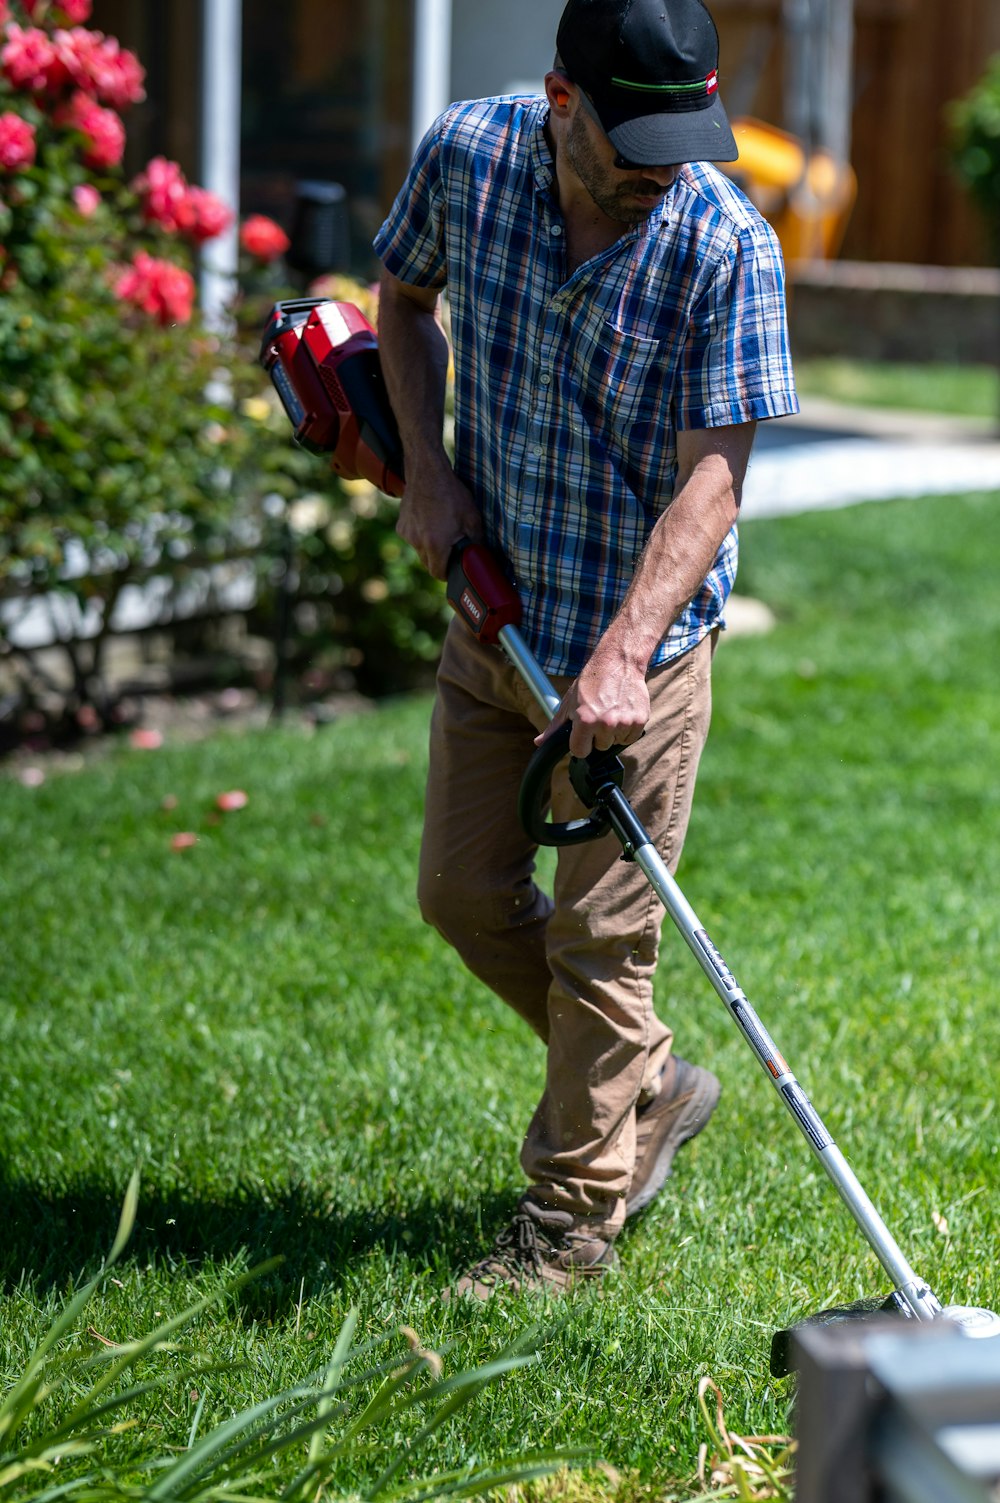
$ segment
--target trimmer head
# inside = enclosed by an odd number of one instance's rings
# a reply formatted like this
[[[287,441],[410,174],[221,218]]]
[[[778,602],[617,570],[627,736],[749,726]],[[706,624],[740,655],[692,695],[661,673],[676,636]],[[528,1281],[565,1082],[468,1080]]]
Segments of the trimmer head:
[[[827,1326],[848,1321],[870,1319],[875,1316],[889,1314],[905,1319],[913,1318],[901,1297],[894,1292],[887,1297],[878,1297],[859,1300],[847,1305],[831,1307],[806,1317],[789,1327],[777,1330],[772,1337],[770,1357],[770,1369],[772,1376],[779,1378],[787,1376],[794,1371],[792,1360],[792,1337],[795,1332],[807,1326]]]
[[[906,1320],[916,1319],[898,1291],[887,1296],[860,1300],[847,1305],[827,1308],[775,1332],[771,1342],[770,1371],[774,1377],[788,1376],[792,1371],[792,1334],[806,1326],[827,1326],[847,1321],[868,1320],[879,1315],[893,1315]],[[966,1336],[979,1339],[1000,1336],[1000,1315],[986,1308],[953,1305],[942,1308],[940,1317],[958,1325]]]

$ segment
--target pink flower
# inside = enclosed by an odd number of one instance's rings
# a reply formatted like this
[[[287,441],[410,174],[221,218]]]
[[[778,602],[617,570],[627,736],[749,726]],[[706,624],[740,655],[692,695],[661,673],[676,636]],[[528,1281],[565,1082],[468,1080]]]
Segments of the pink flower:
[[[4,25],[8,19],[9,13],[7,0],[0,0],[0,25]]]
[[[35,28],[24,29],[14,22],[7,29],[7,42],[0,52],[0,72],[15,89],[22,89],[34,93],[43,92],[48,86],[50,71],[54,63],[56,55],[53,44],[44,32]]]
[[[187,232],[196,242],[202,242],[219,236],[232,222],[234,215],[227,205],[216,195],[201,187],[191,186],[188,191],[186,209],[188,220]]]
[[[192,848],[198,844],[198,836],[193,832],[178,832],[172,836],[170,843],[171,850],[177,852]]]
[[[216,798],[216,806],[223,812],[239,811],[248,805],[248,795],[242,790],[232,790],[218,794]]]
[[[181,233],[199,242],[213,238],[223,232],[232,221],[233,214],[220,198],[209,191],[189,184],[177,163],[162,157],[152,158],[144,171],[131,184],[140,199],[144,217],[170,234]]]
[[[77,26],[67,31],[57,31],[54,35],[54,42],[77,86],[93,95],[103,104],[122,110],[146,97],[143,86],[145,72],[135,55],[122,47],[115,38],[106,37],[103,33]]]
[[[157,224],[168,233],[177,233],[187,226],[190,212],[188,203],[189,189],[185,176],[178,164],[164,157],[154,157],[147,165],[143,173],[136,177],[131,186],[141,200],[144,217],[150,222]]]
[[[32,125],[13,112],[6,112],[0,116],[0,171],[17,172],[32,166],[35,160],[36,150],[35,130]]]
[[[91,217],[95,213],[101,202],[101,196],[97,189],[87,183],[75,187],[72,191],[72,196],[76,207],[80,214],[87,218]]]
[[[57,9],[64,19],[72,26],[82,25],[89,21],[92,11],[92,0],[58,0]]]
[[[136,55],[127,49],[119,47],[118,42],[107,39],[104,44],[105,59],[111,76],[105,83],[102,96],[105,102],[113,107],[123,110],[132,104],[143,101],[147,95],[144,88],[145,70]]]
[[[288,250],[290,243],[289,238],[276,222],[265,215],[250,215],[243,224],[240,234],[241,245],[249,254],[257,259],[267,262],[277,259]]]
[[[76,91],[67,104],[59,109],[54,116],[55,123],[78,132],[85,138],[82,161],[96,171],[116,166],[121,162],[125,144],[125,129],[119,116],[113,111],[97,104],[82,91]]]
[[[170,261],[153,257],[143,251],[139,251],[130,267],[119,276],[114,289],[119,299],[154,317],[163,326],[173,323],[187,323],[191,317],[195,293],[194,281],[190,274]]]
[[[134,748],[144,750],[152,750],[159,749],[163,744],[163,738],[161,732],[154,728],[148,728],[138,727],[130,733],[130,745]]]
[[[122,109],[144,97],[144,71],[133,54],[121,48],[117,40],[81,26],[56,29],[50,37],[43,29],[33,27],[25,29],[12,22],[7,28],[7,42],[0,54],[0,68],[13,87],[55,97],[69,88],[78,88],[103,104]]]
[[[72,25],[82,24],[90,19],[93,0],[56,0],[51,6],[58,19],[62,19]],[[23,8],[33,21],[40,10],[43,12],[48,8],[49,0],[22,0]]]

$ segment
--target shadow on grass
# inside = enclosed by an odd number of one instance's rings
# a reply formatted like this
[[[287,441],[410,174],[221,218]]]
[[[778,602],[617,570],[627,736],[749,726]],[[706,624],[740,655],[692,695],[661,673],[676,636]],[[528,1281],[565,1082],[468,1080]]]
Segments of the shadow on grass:
[[[246,1313],[253,1318],[277,1317],[322,1286],[339,1281],[369,1253],[404,1257],[415,1270],[434,1268],[449,1276],[478,1255],[513,1210],[516,1193],[490,1195],[467,1205],[431,1199],[393,1209],[361,1206],[345,1211],[329,1198],[303,1188],[268,1194],[256,1188],[237,1189],[225,1198],[203,1199],[182,1190],[173,1195],[150,1186],[141,1190],[137,1219],[126,1257],[140,1264],[183,1265],[242,1263],[249,1267],[280,1255],[280,1267],[246,1287],[240,1298]],[[121,1195],[100,1183],[83,1181],[59,1190],[43,1189],[0,1173],[0,1287],[7,1293],[23,1278],[36,1290],[63,1290],[98,1270],[111,1244],[121,1209]]]

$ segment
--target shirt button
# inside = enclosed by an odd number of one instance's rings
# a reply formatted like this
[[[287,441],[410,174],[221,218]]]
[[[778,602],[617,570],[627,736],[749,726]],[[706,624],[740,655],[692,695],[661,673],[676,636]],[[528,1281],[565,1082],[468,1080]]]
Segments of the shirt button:
[[[551,378],[549,374],[542,374],[539,379],[539,384],[543,387],[549,386],[551,382]]]
[[[561,224],[552,224],[550,232],[552,235],[557,237],[562,235],[563,231]]]

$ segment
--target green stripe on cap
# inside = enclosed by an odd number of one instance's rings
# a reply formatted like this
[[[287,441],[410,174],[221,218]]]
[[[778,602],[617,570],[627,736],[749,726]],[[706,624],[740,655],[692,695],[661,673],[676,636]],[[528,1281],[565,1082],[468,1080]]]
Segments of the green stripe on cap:
[[[643,83],[627,80],[614,76],[611,81],[614,85],[625,88],[648,92],[686,92],[695,91],[708,92],[708,80],[702,79],[691,82],[665,83]]]

